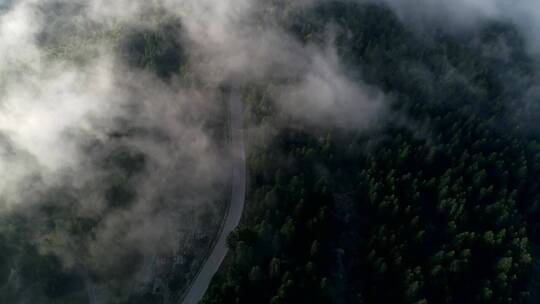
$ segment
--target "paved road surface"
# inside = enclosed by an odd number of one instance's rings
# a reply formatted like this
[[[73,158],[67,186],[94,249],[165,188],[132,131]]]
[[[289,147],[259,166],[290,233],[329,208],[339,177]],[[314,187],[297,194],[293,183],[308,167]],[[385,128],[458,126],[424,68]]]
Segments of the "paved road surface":
[[[243,134],[242,106],[239,94],[234,92],[230,95],[228,104],[230,119],[230,126],[232,157],[232,175],[233,173],[231,200],[221,232],[213,250],[197,275],[190,288],[184,297],[183,304],[196,304],[201,300],[209,285],[212,278],[219,268],[227,253],[228,249],[226,243],[226,239],[230,232],[238,226],[244,209],[246,186],[246,163],[244,147]],[[102,303],[97,294],[97,288],[86,272],[83,272],[89,304],[97,304]]]
[[[232,175],[233,173],[231,200],[222,230],[212,252],[201,269],[186,295],[182,304],[197,304],[202,298],[209,285],[212,278],[219,268],[227,253],[228,249],[226,243],[226,238],[239,224],[244,208],[246,188],[246,161],[243,136],[242,106],[239,94],[233,91],[230,96],[229,102],[230,122],[231,144],[233,158],[232,161]]]

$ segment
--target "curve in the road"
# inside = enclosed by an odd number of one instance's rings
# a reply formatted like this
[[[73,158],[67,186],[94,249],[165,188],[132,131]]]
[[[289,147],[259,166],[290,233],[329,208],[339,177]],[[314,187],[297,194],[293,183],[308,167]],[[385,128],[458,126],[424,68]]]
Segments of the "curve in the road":
[[[218,270],[228,251],[226,241],[227,237],[238,225],[242,216],[245,203],[246,185],[246,160],[244,146],[242,110],[242,106],[239,94],[234,91],[230,94],[228,105],[230,118],[230,126],[232,157],[232,189],[230,205],[227,212],[222,229],[213,250],[204,264],[184,297],[183,304],[195,304],[199,303],[207,289],[213,277]]]

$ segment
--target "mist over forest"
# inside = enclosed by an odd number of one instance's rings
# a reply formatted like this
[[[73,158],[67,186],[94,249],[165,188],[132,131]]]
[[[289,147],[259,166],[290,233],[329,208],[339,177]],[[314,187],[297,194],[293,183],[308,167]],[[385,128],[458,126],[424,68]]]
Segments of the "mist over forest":
[[[237,133],[245,142],[247,191],[240,225],[226,238],[228,252],[200,303],[284,303],[536,303],[540,294],[540,127],[540,2],[529,0],[301,0],[291,1],[227,0],[0,0],[0,303],[19,304],[121,304],[188,303],[184,296],[198,287],[196,282],[224,232],[239,177],[234,174],[240,156],[233,144]],[[242,133],[235,131],[237,114],[241,115]],[[230,102],[236,97],[241,104],[238,114]]]

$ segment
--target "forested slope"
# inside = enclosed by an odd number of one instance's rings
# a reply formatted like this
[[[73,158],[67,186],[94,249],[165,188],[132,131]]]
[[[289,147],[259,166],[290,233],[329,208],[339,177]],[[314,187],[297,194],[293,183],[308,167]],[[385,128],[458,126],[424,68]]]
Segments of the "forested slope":
[[[308,9],[276,13],[285,28],[306,44],[326,44],[328,27],[332,28],[339,56],[364,82],[381,88],[391,100],[391,110],[384,123],[367,131],[360,131],[318,127],[299,123],[273,108],[273,86],[250,85],[245,94],[246,113],[252,127],[269,126],[277,135],[250,150],[250,191],[244,224],[230,238],[231,255],[221,274],[214,281],[203,303],[521,303],[528,298],[532,266],[531,242],[537,238],[537,209],[540,162],[538,133],[531,127],[537,113],[532,111],[524,95],[535,72],[535,63],[525,52],[523,39],[511,25],[491,22],[465,37],[436,28],[420,33],[404,24],[388,9],[382,6],[331,2]],[[504,57],[497,50],[502,44],[507,48]]]
[[[58,3],[56,20],[43,30],[40,42],[45,51],[44,60],[64,60],[67,66],[88,64],[98,54],[103,43],[111,44],[121,68],[127,74],[129,68],[139,75],[151,75],[162,81],[160,88],[152,92],[151,77],[147,77],[144,89],[150,95],[136,90],[142,79],[133,79],[129,100],[134,103],[124,105],[129,114],[122,118],[117,118],[104,136],[97,138],[87,134],[81,135],[80,145],[89,168],[79,174],[85,181],[75,185],[63,180],[55,183],[54,187],[41,189],[43,177],[36,174],[27,187],[23,203],[8,212],[0,211],[0,303],[50,303],[61,304],[90,303],[90,293],[100,293],[92,296],[108,303],[161,303],[167,301],[178,301],[186,287],[197,272],[221,223],[229,191],[227,183],[211,181],[206,190],[194,189],[203,185],[194,179],[196,163],[178,146],[186,147],[180,132],[173,134],[166,129],[182,121],[190,121],[178,129],[189,130],[188,124],[195,125],[210,136],[205,148],[218,147],[223,152],[220,161],[225,163],[227,143],[227,114],[225,104],[220,95],[201,112],[202,103],[180,105],[178,98],[160,96],[170,83],[194,90],[201,83],[190,72],[190,63],[179,41],[183,30],[177,21],[164,20],[153,27],[131,27],[119,24],[107,31],[97,27],[85,33],[71,23],[70,31],[57,32],[50,29],[68,23],[70,3]],[[140,242],[135,249],[120,243],[123,235],[128,236],[129,225],[123,224],[123,229],[116,229],[113,243],[126,250],[125,255],[115,262],[116,251],[96,252],[100,231],[112,223],[106,218],[116,215],[136,222],[133,226],[141,228],[147,220],[137,219],[137,212],[145,213],[157,222],[147,226],[152,232],[160,225],[168,225],[169,221],[179,223],[166,228],[167,233],[174,234],[173,249],[160,253],[142,253],[146,246]],[[0,157],[14,157],[21,151],[11,151],[9,138],[0,131]],[[159,174],[158,182],[152,187],[158,196],[150,197],[142,184],[151,180],[152,171]],[[170,171],[158,169],[151,155],[155,149],[166,149],[158,158]],[[191,165],[190,182],[179,180],[178,172],[188,171]],[[155,210],[140,210],[131,215],[123,214],[137,209],[142,201]],[[195,193],[203,193],[209,200],[195,205]],[[147,99],[149,107],[135,103],[138,98]],[[90,209],[97,208],[102,210],[90,212],[81,211],[80,206]],[[150,125],[154,114],[158,115],[158,124]],[[97,291],[88,291],[89,281],[96,286]],[[140,231],[136,234],[145,240],[150,238]],[[164,238],[154,240],[159,244],[168,242]],[[160,105],[170,116],[160,113]],[[5,198],[0,195],[0,202],[3,206]],[[34,161],[31,155],[25,155],[29,161]],[[134,141],[152,143],[138,145]],[[215,198],[210,198],[214,190],[217,194]],[[206,203],[211,204],[209,208],[201,207]],[[10,175],[18,172],[1,172]]]

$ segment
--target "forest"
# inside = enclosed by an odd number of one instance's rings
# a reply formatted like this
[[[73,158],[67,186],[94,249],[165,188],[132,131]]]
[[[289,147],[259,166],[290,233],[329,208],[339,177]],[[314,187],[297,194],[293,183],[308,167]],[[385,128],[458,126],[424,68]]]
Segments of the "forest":
[[[229,190],[227,183],[213,180],[190,186],[201,181],[190,175],[190,181],[183,180],[177,172],[178,158],[189,159],[189,155],[180,149],[176,152],[166,151],[171,159],[166,165],[168,169],[160,171],[159,184],[154,186],[156,196],[148,199],[154,207],[144,217],[156,218],[153,225],[168,225],[167,221],[177,221],[182,224],[169,226],[167,233],[175,238],[170,249],[151,255],[143,252],[144,246],[134,247],[121,243],[122,234],[130,234],[129,222],[112,237],[117,247],[126,247],[122,254],[107,252],[96,253],[96,243],[103,228],[110,224],[110,216],[118,215],[134,221],[135,226],[140,226],[146,219],[122,213],[138,209],[142,198],[149,195],[143,184],[152,179],[152,171],[157,167],[152,154],[142,146],[133,145],[134,141],[150,141],[153,149],[169,148],[179,140],[161,125],[148,125],[149,117],[136,119],[142,112],[140,103],[128,105],[128,117],[117,119],[102,138],[85,137],[81,141],[85,157],[98,176],[93,176],[90,170],[78,173],[91,179],[83,185],[74,185],[67,182],[42,190],[37,197],[32,196],[32,188],[39,188],[44,178],[37,173],[26,186],[28,193],[24,206],[0,214],[0,303],[74,304],[79,303],[160,303],[166,301],[178,301],[182,293],[197,272],[212,244],[214,236],[221,223]],[[60,17],[61,22],[52,23],[39,36],[46,60],[62,60],[71,64],[83,66],[90,63],[99,52],[100,43],[111,43],[120,61],[139,73],[148,73],[165,83],[179,80],[187,86],[199,86],[201,82],[190,74],[189,62],[177,36],[181,29],[177,21],[165,20],[153,28],[135,28],[116,23],[112,29],[98,28],[90,32],[74,31],[49,34],[51,30],[69,20],[69,11],[79,9],[59,4],[59,10],[64,9],[67,16]],[[209,136],[209,145],[225,147],[227,139],[226,114],[221,96],[216,96],[215,104],[200,115],[197,108],[183,109],[182,114],[201,126]],[[200,203],[209,205],[197,209],[193,206],[178,207],[193,197],[185,188],[203,193],[209,199]],[[81,212],[81,205],[88,204],[88,197],[102,203],[101,210],[94,212]],[[166,109],[179,121],[174,105]],[[159,107],[160,102],[152,95],[152,106]],[[0,147],[0,156],[4,157],[7,153]],[[189,170],[189,165],[183,164],[182,170]],[[5,136],[0,131],[1,146]],[[0,72],[0,93],[3,85]],[[192,226],[188,230],[181,225]],[[0,194],[0,203],[4,203],[3,198]],[[156,243],[165,241],[157,238]],[[162,218],[162,211],[168,214]]]
[[[486,20],[465,33],[448,30],[443,23],[422,29],[408,23],[386,4],[369,1],[304,1],[311,6],[275,0],[257,4],[254,21],[238,31],[245,41],[216,28],[158,9],[125,22],[123,10],[116,20],[76,27],[82,6],[53,4],[52,21],[65,14],[68,21],[47,22],[34,40],[43,54],[36,62],[62,62],[60,69],[90,65],[105,52],[114,59],[112,87],[120,87],[108,101],[124,98],[121,115],[111,117],[110,125],[84,129],[85,125],[108,120],[92,113],[90,121],[76,122],[78,129],[62,132],[62,138],[77,138],[83,166],[69,169],[58,183],[41,188],[46,178],[36,173],[22,183],[22,207],[0,213],[0,303],[133,304],[182,303],[182,296],[203,263],[219,231],[230,192],[229,160],[226,94],[234,89],[241,95],[248,160],[248,191],[241,225],[227,238],[229,253],[203,298],[202,304],[383,303],[538,303],[540,288],[540,178],[540,110],[535,93],[540,65],[537,58],[528,52],[525,34],[509,20]],[[310,106],[291,112],[298,101],[288,90],[300,87],[304,62],[328,55],[321,70],[333,72],[332,60],[341,63],[346,85],[337,88],[354,111],[330,116],[310,116]],[[366,98],[384,100],[384,114],[372,123],[362,109]],[[0,122],[0,162],[17,153]],[[252,51],[271,48],[246,60],[252,53],[229,49],[208,38],[214,31],[234,41],[225,43]],[[256,29],[272,29],[272,36],[250,42]],[[0,94],[4,93],[6,74],[0,61]],[[370,92],[361,97],[346,90],[357,86]],[[7,61],[11,65],[35,73],[27,63]],[[283,49],[302,50],[292,61]],[[18,2],[0,2],[0,14]],[[94,289],[101,289],[107,300],[96,301]],[[288,38],[280,50],[274,38]],[[101,203],[96,209],[86,208],[90,200]],[[0,95],[0,116],[6,108]],[[85,176],[80,185],[69,180]],[[0,188],[0,208],[5,199]]]
[[[207,304],[232,303],[519,303],[534,302],[533,248],[538,239],[538,196],[540,161],[538,134],[531,126],[537,112],[528,112],[523,87],[534,78],[536,62],[525,51],[523,38],[511,24],[490,22],[468,37],[457,36],[436,28],[422,35],[409,28],[385,6],[331,2],[310,9],[297,11],[282,20],[284,26],[304,43],[324,43],[326,26],[333,23],[338,30],[334,37],[340,57],[367,82],[383,89],[386,95],[392,96],[392,118],[382,126],[369,131],[354,131],[295,124],[295,128],[276,128],[277,135],[267,144],[250,150],[250,180],[249,207],[242,226],[228,239],[232,253],[203,301]],[[272,86],[251,85],[244,94],[245,110],[252,125],[267,123],[272,126],[290,125],[293,119],[272,109]],[[497,56],[492,50],[502,43],[509,47],[508,56]]]

